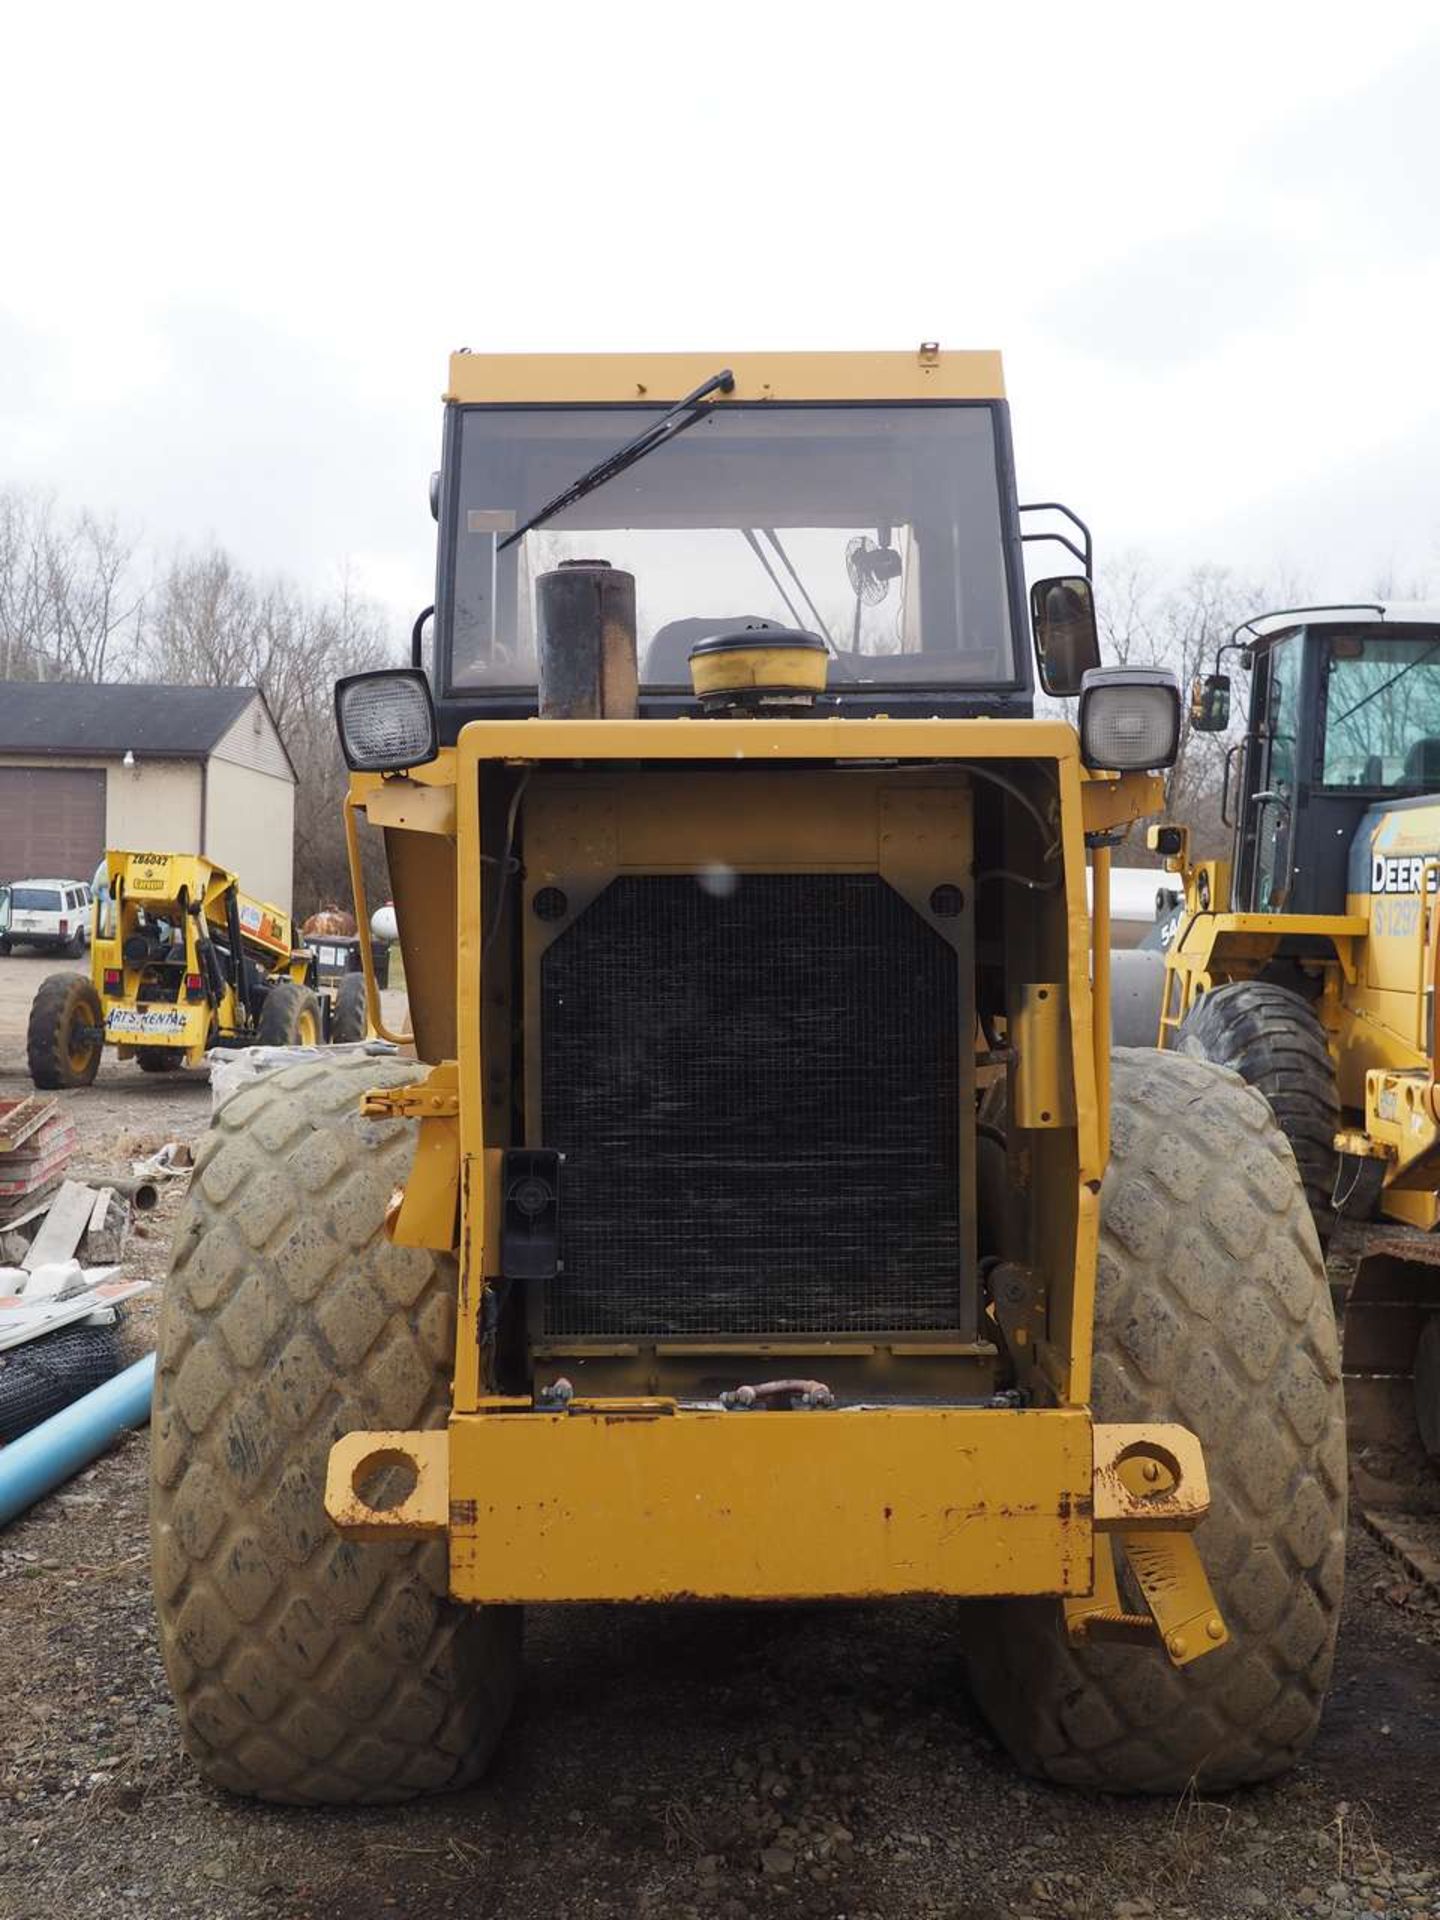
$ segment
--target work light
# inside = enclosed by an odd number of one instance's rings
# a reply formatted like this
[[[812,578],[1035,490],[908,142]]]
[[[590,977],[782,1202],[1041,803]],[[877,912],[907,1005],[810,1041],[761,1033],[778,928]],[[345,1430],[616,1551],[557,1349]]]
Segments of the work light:
[[[1144,668],[1095,668],[1085,672],[1081,685],[1078,721],[1082,759],[1087,767],[1119,771],[1162,770],[1174,764],[1179,744],[1180,704],[1177,678],[1167,670]]]
[[[335,690],[336,720],[346,765],[353,771],[380,772],[403,770],[428,763],[437,757],[438,745],[434,708],[425,673],[412,669],[380,669],[337,679]]]

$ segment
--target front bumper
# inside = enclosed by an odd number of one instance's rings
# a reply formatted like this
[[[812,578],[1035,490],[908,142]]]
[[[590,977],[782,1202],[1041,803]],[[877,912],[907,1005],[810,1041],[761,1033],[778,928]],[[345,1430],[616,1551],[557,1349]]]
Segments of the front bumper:
[[[528,1403],[496,1401],[428,1433],[349,1433],[331,1451],[325,1504],[336,1527],[354,1538],[448,1535],[451,1593],[466,1602],[876,1599],[906,1595],[1062,1597],[1076,1638],[1152,1624],[1120,1611],[1104,1542],[1097,1566],[1096,1533],[1116,1533],[1127,1555],[1141,1542],[1162,1604],[1141,1581],[1162,1639],[1189,1632],[1183,1650],[1207,1651],[1224,1637],[1202,1629],[1218,1617],[1189,1535],[1209,1506],[1199,1442],[1179,1426],[1096,1426],[1085,1409],[893,1408],[744,1413],[678,1409],[670,1402],[575,1403],[565,1412],[534,1411]],[[376,1509],[357,1492],[385,1465],[401,1465],[414,1483],[403,1500]]]
[[[183,1051],[190,1066],[199,1063],[207,1046],[212,1015],[210,1006],[204,1001],[175,1003],[141,1003],[105,998],[102,1037],[106,1045],[116,1048],[121,1061],[151,1049]]]

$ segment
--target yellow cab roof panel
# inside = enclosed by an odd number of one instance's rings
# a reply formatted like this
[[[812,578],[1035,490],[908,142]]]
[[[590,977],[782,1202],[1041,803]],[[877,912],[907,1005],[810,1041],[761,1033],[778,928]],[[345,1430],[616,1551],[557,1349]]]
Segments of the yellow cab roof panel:
[[[449,388],[443,398],[455,403],[674,404],[725,367],[734,372],[734,393],[713,396],[716,401],[831,401],[998,400],[1005,397],[1000,353],[989,350],[943,350],[925,347],[912,352],[500,354],[459,352],[451,355]]]

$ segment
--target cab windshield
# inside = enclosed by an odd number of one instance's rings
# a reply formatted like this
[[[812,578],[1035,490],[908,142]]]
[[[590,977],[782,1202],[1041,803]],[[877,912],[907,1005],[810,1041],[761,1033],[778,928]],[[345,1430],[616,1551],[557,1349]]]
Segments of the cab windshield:
[[[1330,643],[1325,692],[1325,727],[1321,784],[1328,787],[1382,788],[1401,792],[1430,793],[1440,791],[1440,630],[1408,636],[1337,636]]]
[[[449,689],[523,689],[535,686],[535,580],[565,559],[600,558],[635,575],[641,686],[687,690],[689,648],[700,638],[759,619],[821,633],[832,651],[831,684],[1008,687],[1020,682],[1012,627],[995,413],[986,404],[854,405],[714,405],[690,428],[509,546],[506,537],[600,458],[648,426],[661,408],[488,406],[463,409],[448,459],[436,617]]]

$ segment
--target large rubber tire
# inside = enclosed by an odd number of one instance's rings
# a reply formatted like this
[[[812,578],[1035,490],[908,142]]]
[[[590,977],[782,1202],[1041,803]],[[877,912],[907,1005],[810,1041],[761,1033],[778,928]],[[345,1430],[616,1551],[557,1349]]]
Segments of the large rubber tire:
[[[1231,1787],[1280,1774],[1297,1760],[1316,1733],[1331,1670],[1343,1588],[1346,1504],[1344,1411],[1335,1325],[1319,1249],[1289,1148],[1262,1099],[1227,1071],[1169,1053],[1121,1050],[1112,1057],[1112,1155],[1102,1189],[1093,1400],[1096,1419],[1112,1422],[1180,1420],[1204,1446],[1212,1505],[1195,1538],[1231,1637],[1228,1645],[1178,1670],[1158,1647],[1067,1644],[1055,1601],[1014,1601],[988,1608],[970,1661],[972,1687],[996,1731],[1022,1767],[1059,1782],[1096,1789],[1166,1793]]]
[[[73,1037],[76,1027],[100,1028],[102,1021],[101,1002],[87,975],[69,972],[49,975],[38,990],[32,1003],[27,1032],[27,1063],[36,1089],[53,1090],[90,1085],[96,1077],[103,1052],[102,1041],[79,1042]]]
[[[223,1104],[200,1148],[164,1294],[152,1429],[152,1536],[155,1594],[162,1651],[187,1747],[207,1780],[233,1791],[300,1804],[393,1801],[468,1784],[482,1772],[509,1716],[520,1672],[520,1610],[465,1608],[449,1600],[444,1542],[362,1545],[336,1536],[322,1505],[330,1443],[348,1430],[442,1427],[449,1411],[457,1280],[453,1258],[393,1246],[382,1231],[386,1205],[414,1157],[413,1124],[361,1118],[357,1103],[367,1087],[408,1083],[424,1071],[415,1064],[356,1055],[300,1064],[258,1080]]]
[[[364,973],[347,973],[342,979],[336,992],[332,1013],[331,1040],[336,1044],[363,1042],[367,1037],[368,1019]]]
[[[1338,1164],[1333,1142],[1342,1121],[1335,1069],[1321,1025],[1307,1002],[1287,988],[1261,981],[1238,981],[1204,995],[1190,1010],[1177,1036],[1176,1051],[1230,1068],[1265,1096],[1293,1150],[1323,1249],[1334,1229],[1333,1195]]]
[[[269,988],[262,1008],[257,1031],[259,1045],[287,1047],[317,1045],[321,1043],[323,1033],[322,1016],[317,996],[312,990],[294,981],[283,980]]]

